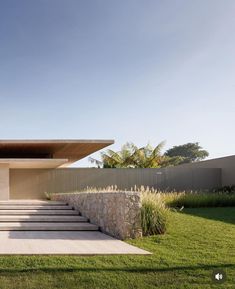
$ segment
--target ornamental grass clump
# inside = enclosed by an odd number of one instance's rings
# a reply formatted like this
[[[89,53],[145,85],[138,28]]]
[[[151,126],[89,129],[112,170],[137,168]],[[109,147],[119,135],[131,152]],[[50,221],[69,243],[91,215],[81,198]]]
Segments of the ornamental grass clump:
[[[183,207],[188,208],[209,207],[220,207],[235,206],[235,194],[233,193],[228,193],[228,194],[221,192],[223,193],[217,192],[219,193],[203,192],[184,192],[176,193],[178,192],[173,192],[171,193],[166,193],[162,194],[162,199],[167,206],[176,208]]]
[[[161,198],[160,194],[157,193],[157,194],[150,191],[143,191],[141,194],[141,201],[142,205],[141,210],[141,218],[143,235],[146,236],[148,235],[163,234],[165,233],[167,228],[168,210],[165,205]]]
[[[47,200],[51,200],[52,198],[52,193],[48,192],[44,192],[45,196]]]

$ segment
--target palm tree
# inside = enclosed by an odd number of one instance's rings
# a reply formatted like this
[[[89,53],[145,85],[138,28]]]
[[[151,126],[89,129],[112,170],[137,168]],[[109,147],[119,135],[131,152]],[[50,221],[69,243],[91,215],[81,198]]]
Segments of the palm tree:
[[[169,163],[169,158],[161,154],[162,149],[166,142],[162,142],[154,148],[148,144],[146,146],[139,148],[132,143],[127,143],[122,147],[120,151],[116,152],[112,150],[108,150],[105,152],[101,153],[102,161],[104,168],[156,168],[164,166],[164,164],[167,160]],[[100,162],[96,160],[92,160],[93,163],[100,164]]]
[[[95,166],[96,164],[98,168],[101,168],[103,166],[103,162],[98,160],[91,157],[90,158],[89,156],[88,161],[95,164]]]
[[[161,153],[161,151],[163,147],[165,144],[165,142],[161,142],[154,148],[148,144],[147,145],[147,146],[134,150],[136,151],[131,155],[132,162],[136,168],[156,168],[161,167],[162,164],[164,160],[164,156]]]
[[[127,142],[126,144],[122,146],[121,151],[115,152],[114,151],[109,149],[104,153],[105,152],[101,153],[101,155],[104,169],[105,168],[127,168],[134,167],[132,163],[132,156],[137,149],[138,149],[133,143],[129,143]]]

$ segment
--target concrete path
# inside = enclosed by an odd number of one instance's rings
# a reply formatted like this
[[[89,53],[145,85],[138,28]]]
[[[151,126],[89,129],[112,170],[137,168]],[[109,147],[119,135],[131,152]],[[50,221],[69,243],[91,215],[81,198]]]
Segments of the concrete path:
[[[4,201],[0,202],[0,254],[6,255],[9,254],[23,254],[27,255],[36,254],[60,254],[83,255],[114,254],[149,254],[148,252],[111,237],[98,231],[98,226],[88,222],[87,218],[78,215],[80,213],[67,204],[62,202],[42,201],[28,200],[30,201],[21,200],[19,201]]]
[[[41,231],[0,231],[0,254],[5,255],[11,254],[34,255],[41,254],[58,255],[62,254],[77,255],[90,255],[123,254],[151,254],[146,251],[111,237],[98,231]]]

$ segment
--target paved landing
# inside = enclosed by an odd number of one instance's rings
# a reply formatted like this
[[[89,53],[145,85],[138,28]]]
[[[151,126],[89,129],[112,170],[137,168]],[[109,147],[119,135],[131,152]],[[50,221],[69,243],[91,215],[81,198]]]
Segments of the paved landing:
[[[0,231],[0,254],[6,255],[11,254],[33,255],[40,254],[58,255],[62,254],[77,255],[91,255],[122,254],[137,254],[146,255],[151,253],[111,237],[98,231],[40,231]]]
[[[21,254],[25,255],[46,254],[52,255],[53,254],[90,255],[107,254],[149,254],[148,252],[111,237],[98,231],[98,226],[91,224],[87,218],[80,216],[78,211],[74,210],[71,206],[63,202],[42,201],[28,200],[30,201],[22,200],[18,201],[0,201],[0,254],[6,255],[11,254]]]

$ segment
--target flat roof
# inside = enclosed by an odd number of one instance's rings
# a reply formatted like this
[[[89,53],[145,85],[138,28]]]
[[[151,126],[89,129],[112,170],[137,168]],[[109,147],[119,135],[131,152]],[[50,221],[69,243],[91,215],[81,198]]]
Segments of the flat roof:
[[[27,159],[31,164],[33,160],[36,161],[46,159],[56,159],[55,164],[60,162],[59,160],[63,161],[64,164],[67,159],[66,166],[81,159],[89,155],[114,143],[114,140],[80,140],[76,139],[52,140],[38,140],[40,139],[32,140],[0,140],[0,159],[2,164],[5,160],[17,162],[17,160],[23,162],[23,159]]]

